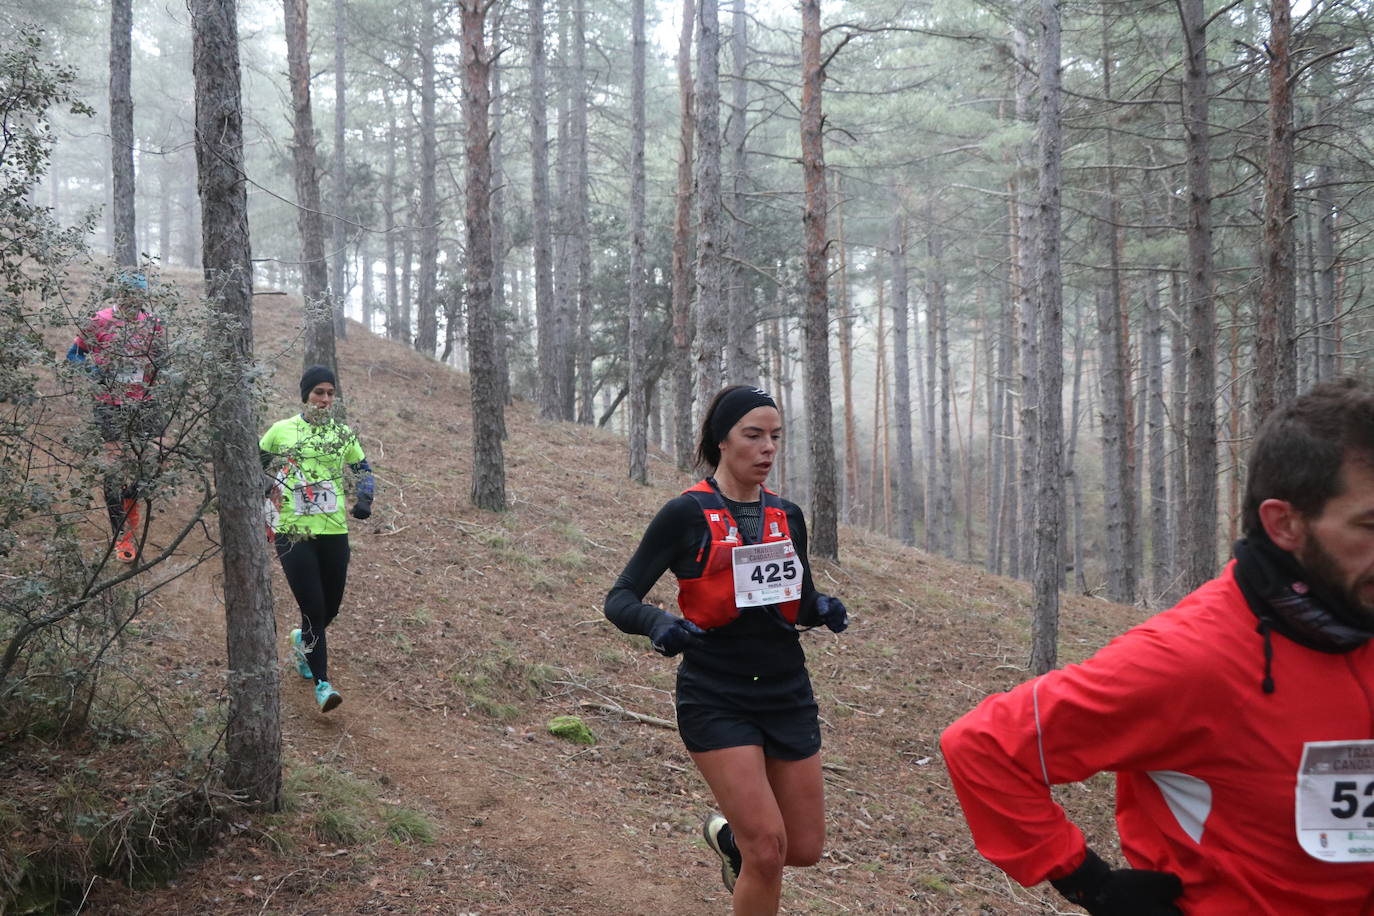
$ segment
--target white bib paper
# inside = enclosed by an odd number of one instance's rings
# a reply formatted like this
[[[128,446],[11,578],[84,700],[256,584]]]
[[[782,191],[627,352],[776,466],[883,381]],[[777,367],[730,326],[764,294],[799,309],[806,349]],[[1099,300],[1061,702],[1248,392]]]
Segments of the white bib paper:
[[[292,488],[293,506],[296,515],[303,516],[334,513],[338,507],[337,493],[333,481],[325,480],[296,485]]]
[[[789,539],[769,543],[735,547],[732,552],[735,598],[735,605],[740,608],[780,603],[799,599],[801,595],[803,568],[792,543]]]
[[[1374,862],[1374,740],[1306,742],[1297,777],[1295,822],[1299,842],[1306,853],[1319,860],[1333,862]]]

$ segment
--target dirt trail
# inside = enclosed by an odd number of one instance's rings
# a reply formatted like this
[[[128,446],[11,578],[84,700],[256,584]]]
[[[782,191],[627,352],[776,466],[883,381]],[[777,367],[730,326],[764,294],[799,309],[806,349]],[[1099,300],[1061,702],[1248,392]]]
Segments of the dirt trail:
[[[623,482],[624,440],[604,430],[539,421],[529,404],[510,410],[506,462],[511,510],[496,516],[468,506],[470,452],[467,377],[352,325],[339,350],[342,390],[380,484],[372,520],[351,526],[353,558],[344,610],[330,631],[332,679],[346,700],[324,717],[285,656],[285,634],[295,623],[295,608],[279,571],[273,577],[282,654],[284,752],[290,770],[325,764],[373,785],[382,800],[421,812],[436,826],[434,842],[345,847],[320,842],[294,819],[248,823],[168,887],[136,892],[104,880],[93,886],[87,913],[174,916],[342,916],[376,914],[663,916],[729,913],[717,862],[698,838],[711,799],[673,732],[581,706],[588,700],[670,719],[673,664],[611,627],[599,613],[602,598],[658,506],[689,483],[660,457],[652,461],[653,488]],[[1003,689],[1023,677],[1026,589],[851,528],[842,533],[843,565],[816,564],[819,587],[844,597],[855,621],[847,634],[805,636],[822,715],[829,815],[827,853],[817,868],[788,871],[782,911],[791,914],[1051,913],[1040,894],[1013,887],[973,851],[938,757],[938,731],[989,690]],[[167,664],[195,670],[206,685],[222,683],[224,637],[214,571],[206,568],[176,587],[164,601]],[[1140,613],[1080,598],[1065,600],[1066,654],[1100,645]],[[256,317],[260,339],[290,340],[299,311],[293,300],[272,296]],[[575,746],[548,735],[547,720],[568,712],[584,715],[600,740],[593,748]],[[1110,787],[1077,796],[1089,831],[1110,831]],[[297,409],[294,364],[281,364],[271,420]],[[651,597],[670,605],[672,591],[662,583]]]

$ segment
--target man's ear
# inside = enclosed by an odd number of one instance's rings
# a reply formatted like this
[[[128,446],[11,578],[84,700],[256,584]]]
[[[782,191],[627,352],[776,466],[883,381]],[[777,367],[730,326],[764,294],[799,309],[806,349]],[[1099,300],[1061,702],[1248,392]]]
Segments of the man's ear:
[[[1274,544],[1287,552],[1294,553],[1301,549],[1305,542],[1307,530],[1306,521],[1302,514],[1289,502],[1277,499],[1267,499],[1261,503],[1258,510],[1261,522],[1267,535]]]

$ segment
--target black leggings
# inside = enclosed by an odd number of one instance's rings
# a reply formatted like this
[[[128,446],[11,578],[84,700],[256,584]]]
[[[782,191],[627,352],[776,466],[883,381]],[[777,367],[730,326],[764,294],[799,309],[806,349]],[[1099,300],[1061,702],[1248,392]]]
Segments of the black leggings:
[[[347,534],[318,535],[296,541],[281,534],[275,539],[275,549],[288,583],[300,609],[303,645],[309,650],[306,657],[316,681],[328,680],[326,628],[337,615],[344,594],[350,551]]]

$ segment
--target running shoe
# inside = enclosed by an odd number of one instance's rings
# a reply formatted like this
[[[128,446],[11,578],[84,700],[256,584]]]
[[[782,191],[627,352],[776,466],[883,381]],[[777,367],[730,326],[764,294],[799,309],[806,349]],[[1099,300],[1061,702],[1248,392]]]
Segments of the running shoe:
[[[122,501],[123,521],[115,550],[117,558],[121,561],[127,563],[132,563],[136,561],[138,554],[137,541],[141,524],[141,515],[137,499],[127,498]]]
[[[297,669],[301,677],[308,679],[313,679],[313,675],[307,659],[307,651],[303,644],[301,628],[291,630],[290,637],[290,644]]]
[[[315,696],[322,712],[329,712],[341,704],[342,700],[341,695],[326,681],[319,681],[315,687]]]
[[[703,835],[707,844],[722,859],[722,880],[727,890],[732,894],[742,866],[742,858],[736,846],[727,821],[723,816],[713,812],[705,821],[703,827]]]

